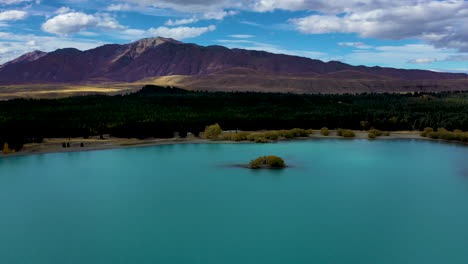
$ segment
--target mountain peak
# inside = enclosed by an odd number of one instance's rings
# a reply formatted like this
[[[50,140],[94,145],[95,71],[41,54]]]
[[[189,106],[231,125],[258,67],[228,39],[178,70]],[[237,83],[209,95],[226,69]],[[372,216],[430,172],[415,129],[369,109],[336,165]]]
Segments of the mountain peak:
[[[184,42],[180,42],[171,38],[157,37],[153,37],[155,38],[145,38],[131,43],[123,46],[126,48],[126,51],[121,54],[116,60],[120,59],[121,57],[128,56],[134,58],[140,55],[146,51],[150,49],[154,48],[166,43],[181,44]]]

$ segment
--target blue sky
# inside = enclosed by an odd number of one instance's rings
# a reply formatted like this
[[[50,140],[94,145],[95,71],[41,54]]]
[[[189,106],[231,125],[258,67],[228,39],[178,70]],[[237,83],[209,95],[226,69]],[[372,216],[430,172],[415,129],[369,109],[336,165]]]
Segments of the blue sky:
[[[105,1],[95,0],[0,0],[0,63],[6,62],[24,53],[35,50],[51,51],[59,48],[72,47],[84,50],[108,43],[126,43],[146,37],[164,36],[201,45],[221,45],[233,48],[254,49],[308,57],[325,61],[336,60],[355,65],[380,66],[425,69],[440,71],[468,72],[468,0],[334,0],[124,0]]]

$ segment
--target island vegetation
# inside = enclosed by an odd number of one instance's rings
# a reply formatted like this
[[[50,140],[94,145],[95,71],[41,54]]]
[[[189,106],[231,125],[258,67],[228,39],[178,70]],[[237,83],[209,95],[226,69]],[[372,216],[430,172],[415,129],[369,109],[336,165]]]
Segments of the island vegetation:
[[[246,140],[257,142],[269,142],[277,137],[294,138],[310,132],[299,131],[284,133],[295,128],[318,128],[325,127],[338,130],[339,135],[345,137],[354,137],[354,130],[361,130],[376,127],[384,131],[415,130],[422,131],[425,127],[442,128],[425,134],[430,138],[466,141],[466,135],[468,128],[468,92],[436,93],[333,95],[313,95],[277,93],[230,92],[207,92],[191,91],[170,87],[146,86],[138,92],[125,95],[107,96],[102,95],[75,97],[59,99],[18,99],[0,102],[0,147],[7,143],[10,151],[21,149],[24,143],[41,142],[43,138],[73,138],[106,135],[122,138],[173,138],[176,134],[185,138],[189,132],[196,136],[203,132],[208,124],[216,124],[229,131],[253,131],[266,130],[275,132],[219,134],[218,127],[209,128],[208,135],[213,138],[228,137],[235,141]],[[319,133],[327,134],[325,129]]]
[[[283,159],[277,156],[270,155],[272,156],[267,156],[256,158],[258,159],[253,160],[249,163],[248,168],[255,169],[278,169],[287,167]]]

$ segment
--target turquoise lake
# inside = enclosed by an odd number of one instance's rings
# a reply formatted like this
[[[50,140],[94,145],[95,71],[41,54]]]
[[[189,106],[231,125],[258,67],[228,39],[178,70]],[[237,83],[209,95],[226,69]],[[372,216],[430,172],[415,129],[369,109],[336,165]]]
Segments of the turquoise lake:
[[[265,263],[370,264],[468,264],[468,146],[413,140],[324,140],[283,142],[272,144],[185,144],[86,152],[48,154],[0,159],[0,264],[144,264],[148,263],[253,264]],[[251,170],[231,166],[244,163],[262,155],[279,155],[292,167],[284,170]]]

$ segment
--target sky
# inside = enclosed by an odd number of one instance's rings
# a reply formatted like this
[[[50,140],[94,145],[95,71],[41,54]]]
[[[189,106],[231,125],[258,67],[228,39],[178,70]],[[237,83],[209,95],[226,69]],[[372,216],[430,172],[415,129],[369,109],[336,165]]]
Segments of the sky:
[[[73,47],[84,50],[110,43],[124,44],[144,38],[160,36],[205,46],[212,45],[249,49],[301,56],[325,61],[336,60],[355,65],[376,66],[456,72],[468,72],[468,0],[182,0],[0,0],[0,64],[13,59],[27,52],[38,50],[49,52],[61,48]]]

